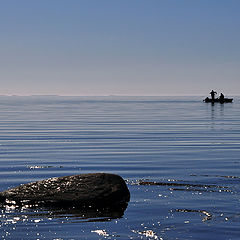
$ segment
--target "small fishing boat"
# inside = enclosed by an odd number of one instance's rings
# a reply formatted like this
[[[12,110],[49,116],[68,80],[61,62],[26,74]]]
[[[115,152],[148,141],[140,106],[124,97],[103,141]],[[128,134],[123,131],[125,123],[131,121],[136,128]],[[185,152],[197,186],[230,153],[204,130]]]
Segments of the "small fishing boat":
[[[203,101],[208,103],[209,102],[213,103],[217,102],[222,103],[228,103],[233,102],[233,99],[231,98],[227,98],[221,99],[217,98],[213,99],[207,97],[207,99],[206,97]]]

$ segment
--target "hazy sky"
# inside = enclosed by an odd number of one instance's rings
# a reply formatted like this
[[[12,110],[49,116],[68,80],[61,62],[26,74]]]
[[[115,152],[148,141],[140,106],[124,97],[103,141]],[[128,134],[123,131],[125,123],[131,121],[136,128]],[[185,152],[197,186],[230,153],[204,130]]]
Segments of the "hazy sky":
[[[208,94],[211,88],[229,94],[239,94],[240,86],[240,0],[234,0],[34,0],[0,0],[0,94],[16,94],[20,95],[43,94],[76,95],[171,95]]]

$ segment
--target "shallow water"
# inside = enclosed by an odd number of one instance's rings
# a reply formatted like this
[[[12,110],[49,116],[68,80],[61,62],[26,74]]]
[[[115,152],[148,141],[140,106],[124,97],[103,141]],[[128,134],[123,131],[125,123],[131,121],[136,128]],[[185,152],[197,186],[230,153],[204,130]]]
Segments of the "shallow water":
[[[119,174],[125,179],[131,194],[131,199],[123,215],[117,211],[96,213],[96,211],[88,211],[73,209],[55,209],[8,206],[0,209],[0,235],[2,239],[169,239],[240,239],[240,97],[235,97],[233,103],[221,104],[202,103],[203,97],[63,97],[48,96],[34,97],[0,96],[0,191],[25,183],[52,177],[93,172],[107,172]]]

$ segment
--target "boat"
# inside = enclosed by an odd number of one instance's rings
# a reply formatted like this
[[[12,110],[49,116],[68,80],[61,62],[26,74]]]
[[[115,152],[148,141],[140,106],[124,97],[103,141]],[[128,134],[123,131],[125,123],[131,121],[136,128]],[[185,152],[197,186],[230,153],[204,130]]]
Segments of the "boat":
[[[206,97],[203,101],[208,103],[209,102],[213,103],[217,102],[222,103],[229,103],[233,102],[233,98],[225,98],[221,99],[217,98],[213,99],[207,97],[207,99]]]

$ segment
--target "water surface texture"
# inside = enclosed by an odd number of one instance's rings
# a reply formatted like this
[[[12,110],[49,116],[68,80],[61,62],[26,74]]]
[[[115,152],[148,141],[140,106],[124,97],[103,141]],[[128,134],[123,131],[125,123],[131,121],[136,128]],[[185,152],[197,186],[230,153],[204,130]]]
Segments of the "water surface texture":
[[[131,193],[131,199],[125,211],[109,210],[98,212],[94,210],[66,209],[8,205],[0,208],[0,235],[1,239],[111,239],[205,239],[240,239],[240,99],[236,96],[233,103],[221,104],[204,103],[201,97],[63,97],[52,96],[12,97],[0,96],[0,191],[25,183],[52,177],[95,172],[106,172],[119,174],[124,178]]]

